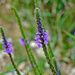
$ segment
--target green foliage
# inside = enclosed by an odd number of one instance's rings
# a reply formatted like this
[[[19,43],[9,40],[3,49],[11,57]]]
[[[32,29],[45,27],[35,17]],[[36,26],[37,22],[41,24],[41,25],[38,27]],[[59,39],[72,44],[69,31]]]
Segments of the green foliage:
[[[41,70],[43,73],[45,69],[46,71],[45,64],[45,59],[40,57],[39,60],[39,65],[41,69]]]
[[[52,17],[52,14],[48,12],[45,12],[41,14],[43,17]]]
[[[13,69],[12,65],[7,65],[5,68],[6,72],[8,72]]]
[[[13,69],[12,65],[7,65],[5,68],[5,72],[0,73],[0,75],[5,75],[5,74]]]

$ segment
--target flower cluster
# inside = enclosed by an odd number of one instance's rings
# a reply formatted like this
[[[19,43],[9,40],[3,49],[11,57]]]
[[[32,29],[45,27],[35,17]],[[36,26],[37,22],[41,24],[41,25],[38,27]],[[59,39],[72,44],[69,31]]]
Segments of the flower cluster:
[[[74,36],[75,34],[75,29],[74,31]]]
[[[21,45],[24,46],[25,46],[25,43],[23,38],[22,38],[19,40]],[[26,42],[29,44],[29,41]]]
[[[37,25],[38,31],[37,29],[38,33],[37,31],[36,35],[40,36],[38,37],[35,36],[35,40],[37,41],[35,41],[40,49],[42,43],[43,44],[47,44],[49,40],[47,36],[48,36],[48,34],[44,32],[41,21],[40,16],[40,15],[37,16],[36,14],[36,17],[37,21],[36,19],[37,23],[38,27]],[[38,7],[37,10],[39,11]],[[37,13],[39,13],[38,11]]]
[[[13,53],[12,44],[9,43],[9,41],[8,43],[4,34],[2,34],[3,38],[3,43],[1,43],[5,46],[2,46],[2,48],[6,48],[7,49],[3,51],[9,54],[12,53]]]

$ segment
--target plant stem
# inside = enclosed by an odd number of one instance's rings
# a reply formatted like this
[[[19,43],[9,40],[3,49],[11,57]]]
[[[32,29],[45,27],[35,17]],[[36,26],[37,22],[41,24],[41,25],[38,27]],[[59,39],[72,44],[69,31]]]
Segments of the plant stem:
[[[33,65],[32,57],[30,55],[28,51],[26,46],[25,46],[27,54],[29,58],[31,64],[34,72],[35,74],[36,75],[37,75],[36,70]]]
[[[55,69],[57,70],[55,66],[56,65],[59,71],[60,75],[62,75],[59,68],[58,67],[56,60],[55,60],[53,52],[49,41],[48,40],[48,45],[47,43],[48,48],[49,60],[50,58],[51,62],[54,57],[54,61],[51,63],[54,64]],[[46,32],[46,30],[44,24],[45,24],[43,19],[41,15],[41,12],[40,14],[41,20],[44,31]],[[35,4],[35,8],[39,8],[38,0],[34,0]],[[54,63],[55,61],[56,63],[57,64]]]
[[[21,75],[16,66],[14,62],[11,54],[9,52],[8,54],[9,56],[13,66],[18,75]],[[5,45],[7,45],[6,43],[7,42],[6,37],[4,33],[4,31],[2,27],[0,25],[0,30],[4,40]],[[8,46],[5,48],[7,49],[8,47]]]
[[[25,43],[27,44],[25,46],[27,54],[29,58],[31,64],[34,72],[35,74],[36,75],[37,75],[36,70],[38,70],[38,74],[41,75],[43,74],[41,73],[39,68],[36,62],[31,50],[28,43],[27,42],[26,37],[24,33],[21,21],[19,16],[15,8],[11,8],[14,10],[15,15],[17,18],[18,24],[23,38]],[[32,65],[35,64],[35,67]]]
[[[14,68],[18,75],[21,75],[17,68],[16,67],[15,63],[14,62],[11,54],[8,54],[10,58],[12,64]]]
[[[53,65],[52,64],[51,59],[50,61],[49,57],[46,46],[44,45],[46,44],[42,44],[43,50],[47,60],[50,68],[53,74],[53,75],[57,75],[57,74]]]

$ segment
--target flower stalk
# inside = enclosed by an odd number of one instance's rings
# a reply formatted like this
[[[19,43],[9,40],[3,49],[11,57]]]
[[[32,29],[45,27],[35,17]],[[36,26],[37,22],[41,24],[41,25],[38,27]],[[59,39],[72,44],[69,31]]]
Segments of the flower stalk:
[[[36,74],[34,75],[39,75],[37,74],[42,75],[42,73],[41,73],[39,68],[33,55],[28,43],[27,42],[26,37],[24,33],[24,32],[20,18],[15,8],[12,8],[14,12],[17,19],[18,23],[22,36],[25,43],[25,46],[27,54],[29,58],[31,64],[34,72]],[[35,71],[38,70],[38,73]],[[35,64],[35,68],[34,65],[33,64]]]
[[[48,36],[48,34],[44,32],[41,21],[39,10],[38,8],[35,9],[35,13],[37,25],[38,31],[37,29],[38,33],[35,34],[40,36],[39,37],[35,37],[35,40],[37,41],[35,41],[40,49],[41,45],[42,45],[43,50],[47,60],[50,68],[53,74],[53,75],[57,75],[57,74],[53,65],[49,57],[49,55],[47,51],[46,45],[44,44],[47,44],[49,40],[47,36]]]
[[[60,75],[62,75],[60,70],[55,59],[54,56],[51,46],[49,40],[47,44],[48,48],[48,51],[49,57],[51,60],[53,65],[54,65],[54,66],[56,70],[57,71],[56,67],[55,66],[57,65],[58,70],[59,74]],[[42,26],[45,32],[46,32],[46,30],[44,26],[44,21],[42,17],[40,12],[39,12],[42,24]],[[34,0],[35,4],[35,8],[39,8],[39,7],[38,0]],[[53,60],[54,58],[54,61],[52,61]],[[39,9],[39,10],[40,10],[41,9]],[[55,64],[55,63],[56,63],[57,64]]]
[[[5,35],[2,27],[0,27],[1,32],[3,40],[3,43],[1,43],[5,46],[2,47],[7,49],[3,51],[7,53],[8,53],[9,56],[12,64],[14,68],[18,75],[21,75],[16,66],[13,60],[11,53],[13,53],[13,49],[11,48],[12,46],[8,41],[7,43],[6,36]]]
[[[9,55],[11,61],[14,68],[18,75],[21,75],[17,68],[16,67],[15,63],[14,62],[11,54],[9,52],[8,56]]]

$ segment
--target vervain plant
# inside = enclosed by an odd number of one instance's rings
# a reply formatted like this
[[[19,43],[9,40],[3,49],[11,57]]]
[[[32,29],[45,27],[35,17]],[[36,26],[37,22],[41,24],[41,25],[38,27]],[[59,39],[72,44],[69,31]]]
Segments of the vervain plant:
[[[16,66],[13,60],[11,53],[13,53],[12,44],[10,44],[7,40],[2,27],[0,27],[1,35],[2,33],[3,43],[1,44],[5,45],[1,47],[4,48],[5,48],[7,49],[3,51],[7,53],[8,53],[9,56],[12,64],[14,68],[18,75],[21,75]]]
[[[51,49],[50,42],[48,41],[47,46],[48,46],[48,54],[49,54],[49,59],[51,59],[51,61],[52,61],[57,73],[59,73],[61,75],[60,69],[59,69],[56,61],[54,57],[54,54],[53,54],[52,48]],[[42,26],[44,31],[46,32],[46,30],[44,26],[44,22],[40,12],[40,9],[39,8],[38,0],[34,0],[35,3],[35,9],[38,8],[38,11],[37,10],[35,14],[36,14],[36,18],[37,18],[37,15],[41,19]],[[53,61],[52,60],[53,60]]]
[[[48,43],[49,40],[47,36],[49,35],[46,32],[45,33],[42,26],[39,10],[38,8],[35,9],[36,12],[35,13],[36,15],[35,16],[36,16],[36,21],[37,21],[37,28],[38,28],[38,33],[35,34],[40,36],[39,37],[35,37],[35,39],[36,41],[35,41],[37,44],[39,48],[42,47],[47,60],[51,70],[52,71],[53,75],[57,75],[56,71],[55,71],[55,69],[51,61],[49,58],[49,55],[48,54],[46,45]],[[41,46],[42,45],[42,46]]]

